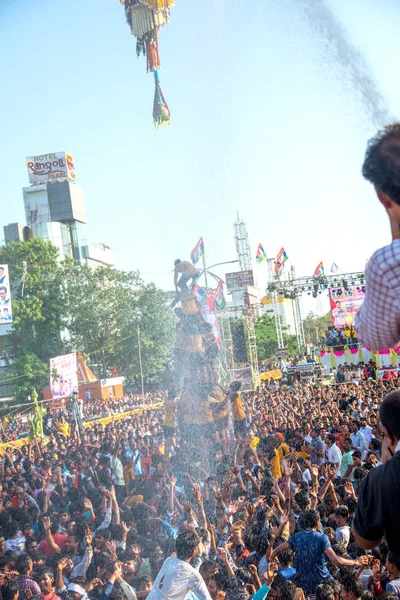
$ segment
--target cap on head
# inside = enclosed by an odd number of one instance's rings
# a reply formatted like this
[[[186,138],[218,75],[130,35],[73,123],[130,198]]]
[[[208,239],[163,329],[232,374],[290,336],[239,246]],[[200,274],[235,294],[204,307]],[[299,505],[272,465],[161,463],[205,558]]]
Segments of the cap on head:
[[[175,266],[181,263],[182,261],[180,259],[176,259],[174,262],[174,266]]]

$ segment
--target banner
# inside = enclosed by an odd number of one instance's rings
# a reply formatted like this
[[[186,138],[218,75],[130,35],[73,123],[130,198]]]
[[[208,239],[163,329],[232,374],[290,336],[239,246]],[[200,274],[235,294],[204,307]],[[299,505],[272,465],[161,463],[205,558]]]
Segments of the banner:
[[[209,289],[201,288],[206,291],[206,298],[205,302],[201,305],[199,309],[202,316],[205,321],[212,325],[214,334],[215,340],[219,347],[221,347],[221,338],[219,326],[217,318],[216,309],[214,303],[214,294],[213,290]]]
[[[11,292],[10,287],[8,265],[0,264],[0,324],[4,324],[11,323],[13,319],[12,314],[12,309]]]
[[[78,389],[78,385],[77,362],[76,353],[69,354],[56,357],[50,359],[50,387],[53,399],[61,398],[70,396],[73,391]]]
[[[356,314],[364,299],[365,294],[361,287],[349,287],[347,291],[342,287],[330,288],[329,291],[330,307],[333,325],[337,328],[341,328],[353,324]]]
[[[26,158],[27,170],[28,168],[29,182],[33,185],[37,185],[49,182],[68,180],[75,182],[76,179],[74,163],[71,155],[65,152],[57,152],[49,154],[33,156]]]

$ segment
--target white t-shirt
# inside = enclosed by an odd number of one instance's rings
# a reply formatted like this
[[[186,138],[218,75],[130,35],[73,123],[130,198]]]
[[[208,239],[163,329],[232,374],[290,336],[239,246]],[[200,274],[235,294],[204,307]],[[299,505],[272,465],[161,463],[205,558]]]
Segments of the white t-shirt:
[[[174,557],[170,557],[165,560],[149,594],[146,600],[184,600],[192,591],[199,600],[212,600],[202,577],[193,567],[186,562]]]
[[[337,477],[341,477],[340,466],[342,458],[342,454],[340,450],[336,445],[337,444],[333,444],[327,451],[327,456],[328,462],[338,464],[338,468],[336,474]]]
[[[346,525],[341,527],[336,528],[335,535],[336,540],[340,543],[347,548],[350,538],[350,530],[349,526]]]

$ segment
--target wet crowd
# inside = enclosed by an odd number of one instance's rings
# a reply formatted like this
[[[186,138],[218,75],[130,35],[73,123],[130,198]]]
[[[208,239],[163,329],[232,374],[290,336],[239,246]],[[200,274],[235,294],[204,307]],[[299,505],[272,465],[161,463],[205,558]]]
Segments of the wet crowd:
[[[0,466],[0,588],[1,600],[75,600],[196,599],[231,600],[262,599],[289,600],[315,597],[319,600],[395,600],[400,594],[400,557],[380,534],[371,550],[362,549],[351,526],[367,537],[369,505],[366,519],[357,513],[360,491],[369,472],[391,459],[379,412],[384,398],[396,387],[394,381],[377,381],[367,373],[358,380],[325,386],[309,381],[299,381],[290,386],[274,381],[265,382],[254,392],[241,393],[240,384],[210,390],[207,415],[193,430],[200,453],[189,457],[181,438],[180,398],[163,391],[145,399],[163,402],[163,408],[143,409],[139,414],[104,425],[94,420],[78,435],[67,408],[46,413],[47,438],[42,440],[28,440],[18,449],[11,440],[2,451]],[[139,396],[83,405],[85,421],[94,414],[111,416],[144,402]],[[2,433],[15,435],[17,429],[10,418]],[[201,461],[206,447],[210,460]]]

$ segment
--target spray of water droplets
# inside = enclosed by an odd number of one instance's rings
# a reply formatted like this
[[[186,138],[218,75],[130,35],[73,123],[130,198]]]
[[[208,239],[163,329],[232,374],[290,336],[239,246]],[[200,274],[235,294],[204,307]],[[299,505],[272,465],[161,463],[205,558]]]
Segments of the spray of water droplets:
[[[370,68],[361,52],[352,44],[348,37],[346,30],[323,0],[300,0],[300,5],[307,19],[319,36],[327,55],[345,74],[352,89],[360,96],[367,114],[377,127],[381,127],[395,120],[391,114],[384,98],[378,89]]]

